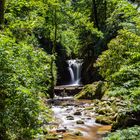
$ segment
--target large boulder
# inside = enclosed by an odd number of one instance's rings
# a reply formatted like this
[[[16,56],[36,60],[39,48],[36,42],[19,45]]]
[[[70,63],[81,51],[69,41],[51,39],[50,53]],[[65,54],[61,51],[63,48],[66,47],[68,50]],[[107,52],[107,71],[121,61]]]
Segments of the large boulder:
[[[97,81],[99,82],[94,82],[93,84],[89,84],[85,86],[81,92],[76,95],[75,96],[76,99],[101,99],[104,94],[106,90],[106,83],[101,81]]]
[[[119,111],[122,110],[120,111],[125,111],[125,110],[127,106],[126,102],[118,98],[106,98],[106,100],[98,100],[100,101],[96,103],[95,111],[97,115],[96,116],[95,121],[102,124],[113,124],[115,123],[118,116]]]
[[[140,110],[133,110],[129,111],[124,112],[126,111],[124,111],[118,114],[117,119],[116,117],[116,121],[117,122],[113,123],[112,130],[117,130],[115,129],[122,128],[131,127],[135,125],[140,125]]]

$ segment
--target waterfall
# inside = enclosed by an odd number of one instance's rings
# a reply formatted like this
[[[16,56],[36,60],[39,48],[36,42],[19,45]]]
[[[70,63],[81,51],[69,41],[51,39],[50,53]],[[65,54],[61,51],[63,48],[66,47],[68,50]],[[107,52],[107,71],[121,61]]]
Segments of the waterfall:
[[[71,79],[72,84],[73,83],[75,78],[74,77],[74,73],[71,67],[68,68],[70,73]]]
[[[81,59],[72,59],[67,61],[68,63],[68,67],[69,65],[68,69],[71,77],[70,85],[80,85],[81,75],[82,61]]]

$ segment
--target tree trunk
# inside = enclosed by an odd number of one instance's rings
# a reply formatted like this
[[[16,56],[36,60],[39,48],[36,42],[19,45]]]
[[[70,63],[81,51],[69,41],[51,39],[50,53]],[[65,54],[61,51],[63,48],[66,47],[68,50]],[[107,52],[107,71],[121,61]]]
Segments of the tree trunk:
[[[4,22],[4,10],[5,4],[5,0],[0,0],[0,27]]]
[[[49,92],[50,98],[52,98],[53,100],[54,96],[54,76],[53,69],[53,65],[54,61],[52,56],[51,61],[51,65],[50,63],[51,69],[51,85],[50,94]]]
[[[92,18],[94,22],[95,26],[95,27],[99,29],[98,17],[97,13],[97,9],[96,0],[92,0]]]
[[[55,55],[56,46],[57,40],[57,17],[56,12],[57,12],[55,8],[54,13],[54,38],[52,51],[52,55],[56,56]],[[54,68],[54,59],[52,56],[51,63],[51,89],[52,89],[50,94],[50,98],[54,98],[54,82],[55,80],[54,77],[55,79],[54,74],[53,72],[54,70],[53,66]]]
[[[107,1],[105,0],[104,5],[104,23],[103,21],[104,27],[103,25],[104,29],[103,27],[104,31],[106,30],[106,26],[107,14]]]
[[[107,1],[105,0],[105,5],[104,3],[105,11],[105,22],[107,18]]]

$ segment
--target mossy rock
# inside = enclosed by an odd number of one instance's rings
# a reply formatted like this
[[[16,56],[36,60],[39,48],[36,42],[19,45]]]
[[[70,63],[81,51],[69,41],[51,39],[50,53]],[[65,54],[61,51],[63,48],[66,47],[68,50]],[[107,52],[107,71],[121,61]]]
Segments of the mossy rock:
[[[80,120],[77,120],[76,123],[79,124],[84,124],[84,121]]]
[[[67,120],[74,120],[74,117],[72,116],[67,116],[67,118],[66,116]]]
[[[99,115],[101,116],[97,116],[95,122],[98,123],[105,125],[109,125],[113,123],[113,119],[115,119],[111,116]]]
[[[115,114],[115,113],[111,107],[109,106],[105,107],[103,107],[99,109],[98,109],[97,113],[100,114],[104,115],[105,114]]]
[[[83,134],[79,131],[77,131],[73,133],[75,134],[73,135],[78,136],[83,136]]]
[[[115,123],[113,123],[112,130],[113,131],[119,128],[122,128],[131,127],[135,125],[140,125],[140,110],[134,111],[136,110],[128,111],[125,112],[125,110],[118,115]]]
[[[94,84],[89,84],[85,86],[81,92],[76,95],[75,96],[76,99],[101,99],[104,94],[106,90],[106,84],[104,82],[100,81],[96,82],[92,83]]]
[[[58,136],[55,134],[50,135],[52,134],[48,135],[47,134],[45,139],[48,140],[59,140]]]

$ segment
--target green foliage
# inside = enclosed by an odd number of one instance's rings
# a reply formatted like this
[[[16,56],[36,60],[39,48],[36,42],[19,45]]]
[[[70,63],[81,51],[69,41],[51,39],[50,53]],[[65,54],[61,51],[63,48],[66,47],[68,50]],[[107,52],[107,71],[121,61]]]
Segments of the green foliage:
[[[0,116],[1,120],[0,125],[0,139],[4,140],[13,139],[34,139],[35,135],[42,132],[40,125],[49,119],[49,111],[45,114],[48,109],[44,104],[41,96],[45,96],[49,97],[49,93],[56,81],[56,68],[54,63],[55,59],[54,55],[49,55],[37,46],[44,47],[47,51],[49,47],[52,52],[55,52],[57,44],[61,44],[69,57],[78,56],[88,59],[90,57],[92,57],[86,65],[89,69],[93,67],[91,63],[95,62],[95,60],[102,51],[108,48],[98,59],[96,65],[99,69],[101,75],[109,84],[109,94],[115,96],[123,96],[123,98],[127,100],[131,99],[134,104],[131,107],[135,109],[139,108],[140,70],[140,26],[139,13],[135,7],[125,0],[101,0],[89,1],[81,0],[77,1],[65,0],[27,0],[12,0],[6,1],[5,14],[5,20],[4,29],[0,31],[0,93]],[[91,94],[101,92],[102,84],[98,84],[94,87],[87,86],[85,89],[87,93]],[[95,24],[95,18],[97,18],[98,26]],[[95,10],[98,16],[96,17]],[[109,40],[110,42],[107,47]]]
[[[140,127],[138,126],[134,126],[136,127],[126,128],[128,129],[119,130],[110,134],[105,138],[103,139],[106,140],[136,140],[140,139]]]
[[[75,31],[70,29],[65,30],[67,31],[63,31],[61,36],[62,38],[61,37],[61,42],[65,47],[67,51],[67,55],[70,56],[71,56],[72,53],[77,54],[78,54],[79,43],[77,37],[77,36]]]
[[[8,1],[6,7],[5,19],[7,20],[7,23],[6,23],[8,27],[11,31],[13,35],[14,36],[15,36],[17,41],[25,41],[36,46],[38,45],[37,38],[36,40],[35,36],[38,36],[42,34],[46,31],[44,26],[45,22],[45,17],[47,9],[47,5],[41,2],[42,1],[37,1],[31,0],[27,2],[26,0],[17,0],[19,1],[11,0],[13,1]]]
[[[1,64],[0,71],[0,94],[1,98],[0,101],[1,106],[0,113],[0,117],[2,122],[0,124],[0,130],[3,130],[5,134],[1,134],[1,139],[17,139],[15,138],[26,139],[31,138],[36,134],[39,129],[39,124],[41,124],[43,120],[39,120],[39,116],[46,110],[45,106],[41,105],[43,102],[39,95],[42,93],[46,93],[47,96],[47,91],[50,87],[50,57],[44,52],[40,49],[36,49],[24,43],[17,44],[14,39],[5,35],[1,34],[0,37],[1,40],[0,45],[0,66]],[[44,118],[45,120],[45,115]]]
[[[115,4],[114,10],[112,12],[110,16],[107,20],[107,27],[108,31],[113,33],[118,30],[121,29],[124,23],[128,23],[127,24],[132,22],[132,18],[134,18],[137,14],[137,10],[133,7],[134,6],[128,3],[128,2],[124,0],[120,0],[115,2],[116,1],[112,0],[112,3],[114,3],[113,5]]]
[[[137,10],[125,1],[124,4],[117,8],[115,13],[112,13],[112,16],[119,15],[119,13],[122,14],[121,20],[117,17],[115,23],[118,24],[117,27],[123,28],[119,30],[117,36],[109,42],[108,46],[108,50],[104,51],[97,60],[96,66],[99,68],[99,71],[102,76],[108,83],[109,87],[108,91],[108,95],[122,97],[125,101],[129,100],[134,104],[128,105],[129,109],[133,110],[137,110],[138,107],[139,109],[139,102],[140,76],[140,36],[139,31],[140,33],[140,27],[139,29],[140,24],[139,19],[140,21],[139,13]],[[113,22],[111,23],[111,22],[116,18],[112,17],[107,21],[115,26],[116,26]],[[130,12],[127,11],[129,10]]]
[[[103,52],[103,54],[98,58],[97,62],[97,66],[101,67],[100,68],[100,72],[102,76],[109,80],[111,79],[110,75],[111,75],[119,70],[122,64],[126,63],[127,66],[127,62],[131,61],[137,58],[138,59],[139,54],[140,50],[139,46],[140,42],[140,37],[137,35],[136,34],[124,29],[120,31],[118,36],[109,43],[108,47],[109,49],[107,51]],[[134,59],[129,59],[130,57]]]
[[[99,71],[102,76],[108,82],[109,88],[107,92],[109,96],[113,96],[121,98],[127,103],[127,107],[123,107],[118,113],[116,121],[113,125],[113,129],[117,129],[121,127],[123,128],[128,126],[132,126],[136,124],[140,120],[138,119],[139,113],[139,106],[140,102],[139,98],[140,92],[140,56],[140,27],[139,29],[140,24],[139,19],[140,21],[139,12],[130,4],[129,4],[125,1],[120,1],[109,19],[107,20],[108,24],[107,28],[111,29],[111,32],[114,31],[118,30],[118,35],[108,43],[108,50],[104,51],[99,57],[97,60],[96,65],[99,69]],[[138,132],[140,127],[136,127],[116,132],[111,134],[106,138],[104,139],[109,140],[116,140],[135,139],[139,139],[140,135]]]
[[[52,76],[51,65],[51,61],[53,56],[49,55],[42,49],[38,48],[39,44],[38,39],[42,34],[45,35],[46,27],[43,25],[47,23],[45,18],[48,7],[46,4],[41,1],[37,1],[31,0],[30,1],[22,0],[14,1],[16,0],[12,0],[6,2],[5,19],[5,28],[0,33],[0,89],[0,119],[1,117],[0,126],[0,140],[30,139],[34,139],[38,133],[42,133],[43,131],[42,124],[47,122],[51,119],[50,115],[51,111],[49,109],[44,103],[43,97],[49,97],[49,92],[52,87],[51,86],[52,81],[51,80]],[[53,67],[54,80],[56,81],[56,66]]]
[[[140,36],[138,35],[137,34],[125,29],[124,29],[120,31],[118,36],[109,43],[108,47],[109,49],[102,54],[97,61],[97,66],[99,66],[100,70],[100,74],[108,80],[115,83],[116,84],[127,82],[129,82],[129,80],[138,80],[137,78],[139,78],[139,64],[140,44]],[[133,82],[135,81],[131,81]]]

